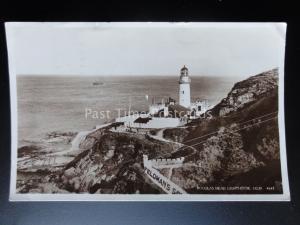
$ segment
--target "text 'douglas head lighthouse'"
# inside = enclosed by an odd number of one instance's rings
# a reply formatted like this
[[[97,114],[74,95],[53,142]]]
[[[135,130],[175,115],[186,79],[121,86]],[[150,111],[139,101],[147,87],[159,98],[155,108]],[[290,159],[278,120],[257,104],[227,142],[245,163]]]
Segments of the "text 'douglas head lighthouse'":
[[[189,77],[188,70],[186,66],[184,66],[181,70],[181,72],[179,82],[179,103],[182,107],[183,106],[187,108],[190,108],[191,104],[190,93],[190,83],[191,81]]]

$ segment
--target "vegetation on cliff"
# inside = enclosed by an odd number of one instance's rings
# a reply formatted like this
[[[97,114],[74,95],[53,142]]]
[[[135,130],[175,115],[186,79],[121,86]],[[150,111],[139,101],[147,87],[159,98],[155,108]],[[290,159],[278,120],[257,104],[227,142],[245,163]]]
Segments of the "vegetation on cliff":
[[[277,113],[278,109],[278,93],[277,88],[278,70],[275,69],[249,78],[234,85],[228,96],[212,109],[213,119],[197,120],[189,124],[188,134],[183,133],[184,143],[192,146],[198,150],[198,151],[187,158],[185,167],[174,169],[172,180],[194,193],[207,193],[207,191],[200,190],[203,185],[207,186],[218,185],[249,185],[249,181],[245,176],[255,173],[256,175],[254,184],[267,184],[275,187],[274,193],[282,192],[281,187],[279,144],[279,137]],[[187,163],[192,161],[195,165]],[[271,167],[273,171],[269,171]]]

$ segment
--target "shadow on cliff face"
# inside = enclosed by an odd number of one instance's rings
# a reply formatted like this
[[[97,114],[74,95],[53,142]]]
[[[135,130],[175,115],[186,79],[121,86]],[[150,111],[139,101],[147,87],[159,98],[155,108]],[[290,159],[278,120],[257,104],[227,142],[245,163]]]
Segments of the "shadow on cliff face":
[[[170,146],[161,142],[138,137],[128,134],[114,133],[107,131],[106,133],[102,134],[94,144],[92,148],[83,152],[65,167],[60,176],[58,182],[61,183],[61,188],[65,189],[71,192],[82,193],[82,192],[97,193],[160,193],[161,191],[144,175],[143,166],[142,155],[146,153],[150,157],[161,157],[170,152]]]

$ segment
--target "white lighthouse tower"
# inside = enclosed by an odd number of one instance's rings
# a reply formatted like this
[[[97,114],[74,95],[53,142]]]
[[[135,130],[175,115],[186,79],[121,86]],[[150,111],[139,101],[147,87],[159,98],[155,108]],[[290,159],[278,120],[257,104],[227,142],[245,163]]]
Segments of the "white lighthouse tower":
[[[191,104],[190,95],[190,83],[191,81],[188,74],[188,70],[186,66],[184,66],[181,70],[181,72],[179,82],[179,103],[182,107],[183,106],[187,108],[190,108]]]

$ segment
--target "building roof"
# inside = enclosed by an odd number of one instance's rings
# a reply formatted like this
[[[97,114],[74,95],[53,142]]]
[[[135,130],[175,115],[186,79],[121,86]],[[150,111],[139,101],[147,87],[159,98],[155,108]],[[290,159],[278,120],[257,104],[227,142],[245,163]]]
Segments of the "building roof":
[[[177,104],[175,105],[170,105],[168,106],[169,112],[171,115],[172,113],[172,117],[175,117],[179,118],[189,114],[190,111],[191,110],[183,106]]]
[[[150,119],[151,121],[152,118],[147,117],[145,118],[139,117],[133,122],[136,123],[148,123]]]

